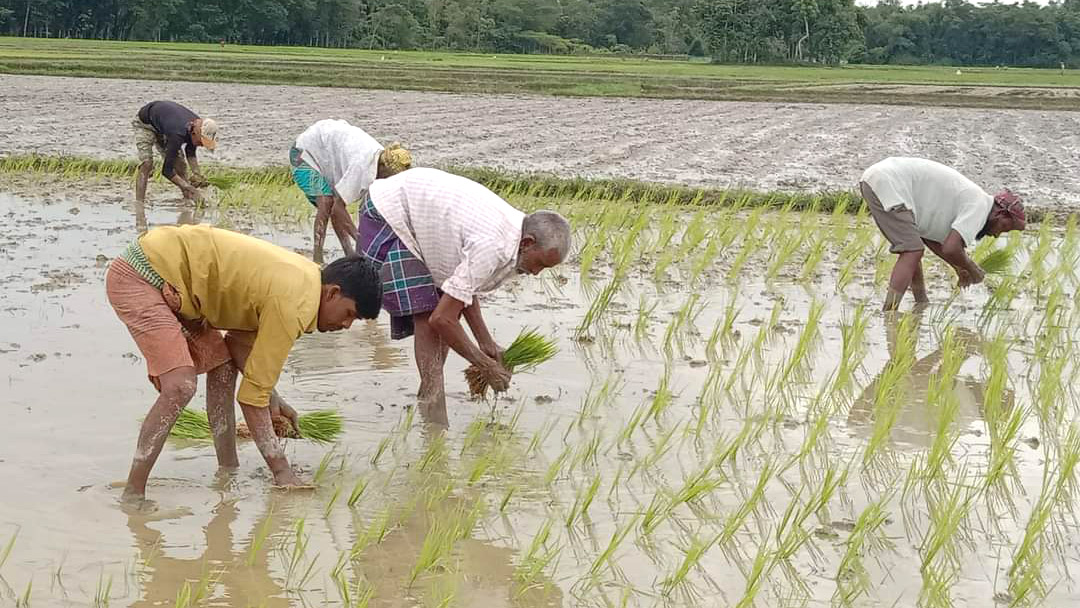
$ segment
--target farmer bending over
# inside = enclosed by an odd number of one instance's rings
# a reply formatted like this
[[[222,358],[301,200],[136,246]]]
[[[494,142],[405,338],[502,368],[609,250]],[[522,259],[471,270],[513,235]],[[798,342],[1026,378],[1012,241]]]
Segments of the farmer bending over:
[[[132,124],[135,132],[135,141],[141,163],[136,184],[136,200],[141,203],[145,202],[146,187],[153,167],[153,151],[155,147],[164,159],[161,173],[178,187],[185,198],[197,200],[202,198],[197,188],[208,186],[207,179],[200,174],[195,148],[202,146],[212,151],[216,148],[218,128],[216,122],[211,119],[202,119],[189,109],[173,101],[155,101],[147,104],[140,109]],[[185,159],[179,155],[183,147]],[[191,170],[189,178],[188,166]]]
[[[539,211],[526,215],[483,186],[468,179],[435,169],[419,168],[373,183],[360,212],[358,251],[381,264],[384,308],[391,314],[391,338],[400,339],[415,334],[415,357],[420,376],[419,403],[431,421],[446,423],[443,367],[450,348],[479,369],[494,390],[506,390],[511,376],[501,364],[501,351],[485,324],[477,295],[492,291],[516,273],[538,274],[541,270],[555,266],[566,258],[570,244],[570,225],[561,215],[551,211]],[[459,321],[463,314],[477,343],[469,339]]]
[[[315,123],[298,136],[290,152],[293,180],[317,209],[314,227],[313,259],[317,263],[323,263],[323,249],[328,218],[347,256],[354,253],[353,240],[358,232],[346,206],[362,198],[375,179],[388,177],[410,168],[412,163],[411,154],[395,143],[384,149],[377,141],[364,131],[343,120],[325,119]]]
[[[1024,230],[1026,223],[1024,207],[1019,197],[1006,189],[994,197],[955,170],[939,163],[921,158],[890,157],[866,169],[860,181],[860,190],[878,227],[891,244],[891,252],[899,255],[891,274],[884,310],[896,310],[906,291],[910,288],[918,305],[928,303],[921,261],[925,245],[957,272],[959,287],[964,288],[984,281],[984,272],[966,253],[965,249],[984,236],[995,236],[1014,230]]]
[[[256,238],[206,226],[156,227],[138,238],[111,264],[105,281],[108,298],[121,321],[125,323],[146,361],[149,377],[160,393],[142,425],[124,496],[129,499],[141,499],[151,470],[178,415],[195,394],[197,374],[207,374],[207,411],[220,467],[236,467],[234,392],[238,369],[244,376],[236,397],[255,442],[273,474],[275,484],[287,487],[301,483],[290,468],[273,430],[271,415],[284,415],[296,426],[296,413],[276,396],[274,388],[294,341],[306,332],[346,330],[356,318],[374,319],[380,310],[381,290],[377,269],[359,255],[340,259],[320,271],[318,266],[298,255]]]

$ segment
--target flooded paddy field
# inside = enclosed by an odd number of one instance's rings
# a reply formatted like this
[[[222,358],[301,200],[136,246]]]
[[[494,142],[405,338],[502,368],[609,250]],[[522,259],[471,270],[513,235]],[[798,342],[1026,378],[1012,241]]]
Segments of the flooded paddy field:
[[[481,95],[269,85],[0,75],[0,155],[35,153],[103,158],[135,158],[129,123],[141,105],[153,99],[181,99],[200,115],[217,119],[222,127],[220,150],[202,160],[240,166],[285,165],[294,138],[314,121],[329,117],[348,119],[385,143],[397,140],[413,151],[419,165],[485,167],[517,172],[551,172],[565,177],[616,178],[706,186],[790,191],[853,190],[863,170],[888,155],[922,156],[953,166],[992,193],[1005,186],[1025,196],[1029,206],[1050,210],[1080,206],[1080,175],[1073,168],[1080,149],[1080,112],[1063,111],[892,106],[868,104],[833,104],[601,98],[567,98],[525,95]],[[873,93],[885,104],[902,94],[900,85],[880,85]],[[1007,94],[1010,88],[978,87],[980,92]],[[42,99],[49,100],[50,114],[41,114]],[[116,136],[99,137],[102,128]]]
[[[567,264],[541,277],[521,277],[492,296],[484,314],[503,345],[528,326],[557,339],[561,352],[534,373],[515,376],[510,391],[493,403],[468,399],[461,358],[451,357],[447,373],[449,428],[430,422],[412,407],[417,383],[409,341],[390,342],[387,316],[340,333],[303,336],[291,355],[278,389],[296,409],[338,408],[346,419],[344,436],[333,447],[290,441],[288,457],[318,489],[307,493],[275,491],[254,445],[241,444],[239,471],[220,475],[210,443],[170,441],[151,477],[145,509],[122,509],[119,498],[139,424],[154,395],[135,346],[104,298],[106,264],[145,226],[200,222],[248,232],[302,253],[310,250],[310,208],[296,189],[234,185],[200,209],[173,198],[172,188],[156,182],[145,210],[132,209],[129,182],[95,178],[79,181],[7,174],[0,195],[0,370],[8,431],[0,445],[0,604],[42,606],[828,606],[1072,605],[1080,591],[1069,575],[1080,562],[1075,540],[1080,435],[1075,384],[1079,231],[1075,223],[1034,226],[1024,235],[980,244],[976,255],[1004,246],[1014,253],[1011,271],[958,293],[944,264],[926,260],[932,305],[923,311],[886,316],[877,311],[892,259],[867,215],[741,206],[698,208],[651,200],[539,200],[503,191],[519,208],[557,207],[575,224],[575,252]]]

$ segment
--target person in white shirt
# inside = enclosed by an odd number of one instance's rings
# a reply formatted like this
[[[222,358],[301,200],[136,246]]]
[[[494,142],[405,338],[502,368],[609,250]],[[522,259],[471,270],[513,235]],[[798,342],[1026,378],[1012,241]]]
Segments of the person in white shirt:
[[[918,306],[928,303],[921,262],[925,246],[949,264],[957,273],[959,287],[964,288],[984,281],[984,272],[964,251],[978,239],[988,235],[996,237],[1005,232],[1024,229],[1026,225],[1025,209],[1020,198],[1007,189],[993,196],[954,169],[930,160],[908,157],[889,157],[873,165],[864,172],[860,181],[860,190],[869,207],[871,215],[898,257],[891,274],[883,310],[896,310],[909,287]]]
[[[516,274],[535,274],[564,262],[570,249],[571,233],[568,221],[556,212],[542,210],[526,215],[480,184],[462,177],[431,168],[416,168],[372,184],[361,208],[357,251],[381,265],[384,307],[391,316],[391,337],[398,340],[415,334],[415,358],[420,377],[419,402],[427,420],[446,424],[443,366],[450,348],[481,370],[489,385],[496,390],[506,390],[511,376],[501,364],[501,349],[490,334],[482,315],[478,296],[491,291]],[[463,316],[470,327],[475,343],[466,334],[459,320]]]
[[[360,199],[376,178],[385,178],[410,168],[412,161],[410,153],[395,143],[385,148],[366,132],[344,120],[327,119],[316,122],[299,135],[290,151],[290,162],[294,181],[317,209],[314,228],[313,261],[323,263],[323,249],[327,222],[330,221],[346,255],[354,254],[353,242],[356,234],[356,227],[347,210],[347,205]]]

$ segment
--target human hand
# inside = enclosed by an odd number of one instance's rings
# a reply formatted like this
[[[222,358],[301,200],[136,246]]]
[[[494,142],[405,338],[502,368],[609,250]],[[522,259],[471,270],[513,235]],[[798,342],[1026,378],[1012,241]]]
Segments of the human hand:
[[[480,370],[487,384],[496,392],[504,392],[508,389],[511,377],[510,372],[497,360],[493,358],[488,358],[486,362],[480,366]]]
[[[272,400],[270,406],[270,413],[272,418],[278,416],[282,417],[289,421],[292,428],[295,432],[297,436],[301,436],[298,420],[298,415],[295,409],[282,401]]]
[[[204,202],[204,197],[202,193],[197,189],[190,186],[182,190],[184,197],[193,201],[198,202]]]
[[[977,265],[973,265],[973,267],[969,271],[969,276],[970,284],[973,285],[981,283],[984,281],[986,274],[984,270]]]
[[[193,187],[200,188],[204,188],[209,186],[210,184],[206,177],[199,173],[193,173],[189,182]]]
[[[501,364],[503,363],[503,355],[505,350],[493,341],[482,343],[479,346],[481,351],[486,355]]]

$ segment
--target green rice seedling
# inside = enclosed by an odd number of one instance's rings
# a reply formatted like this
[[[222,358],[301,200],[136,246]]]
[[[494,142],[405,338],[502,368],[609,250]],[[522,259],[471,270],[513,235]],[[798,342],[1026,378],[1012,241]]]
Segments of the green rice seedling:
[[[357,479],[347,501],[347,505],[350,509],[355,508],[359,501],[361,499],[369,484],[369,478],[362,477]]]
[[[113,578],[111,574],[106,579],[103,570],[100,573],[95,592],[93,604],[94,608],[108,608],[111,596],[111,590],[113,582]]]
[[[323,514],[325,518],[328,518],[334,506],[337,502],[341,495],[342,487],[340,484],[337,484],[333,492],[324,509],[324,513]]]
[[[617,526],[603,551],[592,562],[588,571],[590,579],[594,584],[597,581],[600,574],[606,567],[618,576],[619,571],[614,561],[614,555],[623,542],[632,530],[636,527],[639,515],[635,514],[620,525]]]
[[[892,547],[891,542],[882,529],[888,520],[886,508],[892,497],[892,493],[886,493],[870,504],[861,512],[850,535],[844,545],[844,552],[841,558],[835,578],[836,582],[836,589],[833,596],[833,603],[845,606],[852,606],[861,597],[870,593],[872,589],[872,583],[869,572],[864,563],[864,557],[870,557],[874,552]]]
[[[673,573],[661,582],[661,593],[665,596],[669,596],[673,590],[686,584],[687,578],[692,570],[700,568],[700,561],[707,551],[718,542],[719,535],[708,538],[703,538],[697,535],[693,535],[688,546],[682,550],[684,555],[683,559]]]
[[[687,478],[680,489],[670,496],[654,495],[653,503],[646,510],[641,522],[642,532],[646,535],[650,535],[655,532],[659,525],[670,517],[679,506],[684,504],[692,505],[709,495],[723,484],[724,478],[714,472],[715,464],[707,463],[702,469]]]
[[[421,573],[426,572],[443,563],[449,556],[459,533],[456,522],[451,519],[438,517],[433,519],[427,534],[421,547],[418,561],[410,572],[409,585],[411,585]]]
[[[303,414],[298,417],[298,424],[302,438],[320,444],[332,443],[343,431],[343,416],[337,410],[317,410]]]
[[[867,327],[869,320],[865,304],[859,304],[849,316],[841,324],[841,337],[842,341],[841,360],[834,378],[833,389],[839,393],[846,393],[853,388],[855,370],[860,366],[866,350],[865,340]]]
[[[958,571],[962,564],[961,543],[970,545],[971,539],[966,535],[967,522],[972,504],[980,492],[980,488],[969,485],[966,480],[967,474],[966,467],[961,467],[957,472],[956,479],[950,482],[930,484],[926,491],[926,507],[928,511],[930,523],[929,528],[921,543],[921,571],[926,571],[932,565],[940,570],[951,573]]]
[[[568,468],[568,473],[573,473],[579,466],[583,468],[595,469],[598,465],[598,459],[603,441],[603,432],[601,428],[596,428],[589,439],[579,443],[579,448],[570,464]]]
[[[936,430],[930,450],[927,454],[922,474],[926,480],[944,480],[946,465],[952,462],[952,449],[960,435],[953,427],[959,412],[959,402],[954,392],[955,380],[965,359],[965,345],[960,343],[954,330],[950,327],[946,331],[941,347],[942,353],[941,364],[931,377],[928,388],[927,403],[932,404],[936,412]]]
[[[823,260],[829,243],[829,238],[826,232],[820,230],[816,235],[803,262],[799,277],[799,280],[804,282],[810,280],[816,272],[818,267]]]
[[[625,384],[618,373],[613,373],[608,375],[597,390],[595,379],[582,401],[582,406],[574,423],[568,426],[564,439],[568,437],[570,432],[575,428],[582,430],[587,422],[598,417],[601,408],[610,406],[621,392]]]
[[[301,438],[317,443],[332,443],[343,431],[343,416],[337,410],[327,409],[314,411],[303,414],[298,417],[298,423],[300,428]],[[208,440],[213,439],[208,418],[205,411],[186,408],[180,412],[176,422],[170,432],[171,437],[190,440]],[[280,436],[286,433],[276,424],[275,429]]]
[[[250,543],[245,561],[245,565],[250,568],[254,566],[263,547],[271,532],[273,525],[273,513],[269,512],[260,526],[255,530],[255,534]]]
[[[562,470],[563,465],[568,461],[572,453],[573,445],[567,445],[561,453],[552,461],[547,470],[544,477],[545,485],[550,487],[559,476]]]
[[[653,396],[649,409],[646,414],[646,419],[652,419],[655,423],[660,423],[660,418],[672,403],[674,396],[669,387],[670,382],[671,370],[670,366],[666,364],[664,374],[660,377],[660,382]]]
[[[602,479],[600,473],[597,473],[588,486],[579,489],[577,493],[573,504],[566,520],[566,525],[568,528],[573,526],[577,519],[588,516],[588,511],[600,487]]]
[[[548,518],[533,537],[529,547],[520,562],[515,568],[513,577],[518,586],[517,598],[536,586],[539,579],[543,573],[557,563],[562,547],[557,544],[549,547],[552,525],[552,521]]]
[[[192,586],[191,581],[185,580],[182,586],[178,591],[174,604],[175,608],[191,608],[199,605],[205,602],[210,597],[213,588],[217,583],[220,578],[220,574],[213,576],[208,567],[204,564],[203,572],[199,580]]]
[[[903,405],[903,384],[908,377],[915,360],[915,338],[918,324],[917,317],[905,314],[897,325],[896,331],[895,346],[889,361],[878,378],[873,405],[874,419],[870,438],[864,450],[862,459],[864,470],[868,469],[877,462],[877,457],[889,441],[893,427]]]
[[[321,460],[314,474],[312,483],[316,485],[320,482],[328,470],[331,462],[335,454],[333,449],[332,449],[326,453]]]
[[[649,328],[649,324],[659,303],[658,299],[652,301],[651,305],[647,305],[646,297],[643,294],[640,298],[633,328],[635,339],[639,343],[645,339]]]
[[[380,441],[373,453],[370,459],[370,463],[374,466],[378,464],[382,457],[390,447],[394,439],[394,434],[386,434]]]
[[[16,598],[16,608],[30,608],[33,585],[33,578],[32,575],[22,595]]]
[[[355,525],[356,533],[350,552],[350,560],[355,561],[359,559],[370,545],[380,543],[392,528],[392,512],[393,506],[389,506],[371,519],[366,525]]]
[[[741,247],[732,262],[726,275],[727,281],[732,282],[737,280],[743,268],[749,260],[752,255],[760,250],[763,242],[759,235],[754,230],[754,226],[752,223],[744,234],[744,239]]]
[[[1008,573],[1009,583],[1009,591],[1012,605],[1024,605],[1037,604],[1040,598],[1045,597],[1047,589],[1043,574],[1043,570],[1046,557],[1044,535],[1050,524],[1053,512],[1053,486],[1049,475],[1044,473],[1043,489],[1031,512],[1024,530],[1024,536],[1016,547]]]
[[[977,258],[976,262],[987,275],[999,275],[1006,274],[1011,270],[1014,260],[1014,252],[1008,248],[999,248],[985,253],[983,256]]]
[[[752,343],[752,352],[756,363],[762,361],[764,357],[764,350],[766,345],[770,340],[776,328],[776,323],[779,318],[778,308],[782,308],[782,298],[778,298],[774,303],[774,308],[769,320],[760,324]]]
[[[7,560],[10,556],[14,548],[20,529],[17,527],[12,535],[4,546],[3,550],[0,554],[0,569],[2,569]]]
[[[755,599],[765,581],[768,573],[774,563],[774,556],[766,544],[762,543],[759,547],[756,555],[748,570],[744,573],[746,577],[746,584],[743,595],[735,605],[736,608],[750,608],[755,606]]]
[[[706,302],[700,302],[700,295],[696,293],[692,293],[680,309],[674,315],[665,333],[664,342],[664,349],[666,353],[670,353],[673,339],[678,335],[685,333],[684,327],[692,326],[693,320],[698,316],[707,304]]]
[[[299,571],[306,553],[307,546],[310,538],[305,532],[306,518],[302,517],[294,522],[292,535],[293,542],[291,550],[285,549],[283,540],[280,554],[285,566],[285,584],[288,589],[297,589],[303,587],[303,582],[298,586],[292,586],[291,582]],[[302,580],[303,581],[310,573],[310,568]]]
[[[838,260],[844,260],[836,279],[836,290],[842,294],[856,277],[858,272],[867,263],[864,257],[865,251],[872,241],[873,235],[869,226],[864,226],[857,231],[854,238],[847,243],[838,256]]]
[[[515,484],[509,486],[505,492],[500,502],[499,507],[499,512],[504,513],[507,507],[514,495],[520,487]]]
[[[755,512],[762,503],[768,483],[773,479],[777,469],[776,462],[767,459],[763,464],[756,483],[749,495],[744,497],[742,502],[724,521],[718,542],[722,547],[730,544],[744,525],[749,515]]]
[[[806,233],[801,230],[794,235],[788,235],[780,243],[771,256],[771,260],[766,269],[765,277],[769,280],[773,280],[778,276],[780,272],[790,261],[796,252],[803,246]]]
[[[702,253],[693,263],[690,270],[690,276],[688,284],[692,286],[698,285],[706,271],[712,267],[721,250],[719,240],[714,238],[709,238],[705,247]]]
[[[806,366],[808,359],[812,354],[820,334],[820,322],[824,312],[824,301],[815,299],[810,304],[806,322],[782,372],[779,383],[781,390],[785,390],[789,382],[805,380]]]
[[[1017,479],[1014,458],[1019,433],[1026,418],[1027,410],[1019,402],[1010,406],[1005,402],[1008,371],[1007,367],[1008,343],[1002,335],[987,344],[986,356],[990,369],[985,391],[984,412],[990,438],[990,461],[984,479],[986,489],[990,489],[1004,482],[1006,478]],[[1003,486],[1001,497],[1006,497],[1012,492]]]
[[[1046,268],[1047,262],[1054,250],[1054,239],[1051,222],[1042,222],[1034,246],[1029,252],[1027,265],[1023,272],[1024,276],[1029,279],[1036,289],[1036,296],[1041,297],[1043,288],[1054,284],[1048,280]]]
[[[575,336],[580,337],[586,335],[592,327],[602,319],[614,298],[622,288],[623,282],[622,278],[615,276],[599,293],[593,300],[584,317],[575,330]]]
[[[630,442],[635,430],[639,428],[651,406],[651,402],[641,402],[634,410],[618,434],[610,449],[614,449],[622,446]]]

